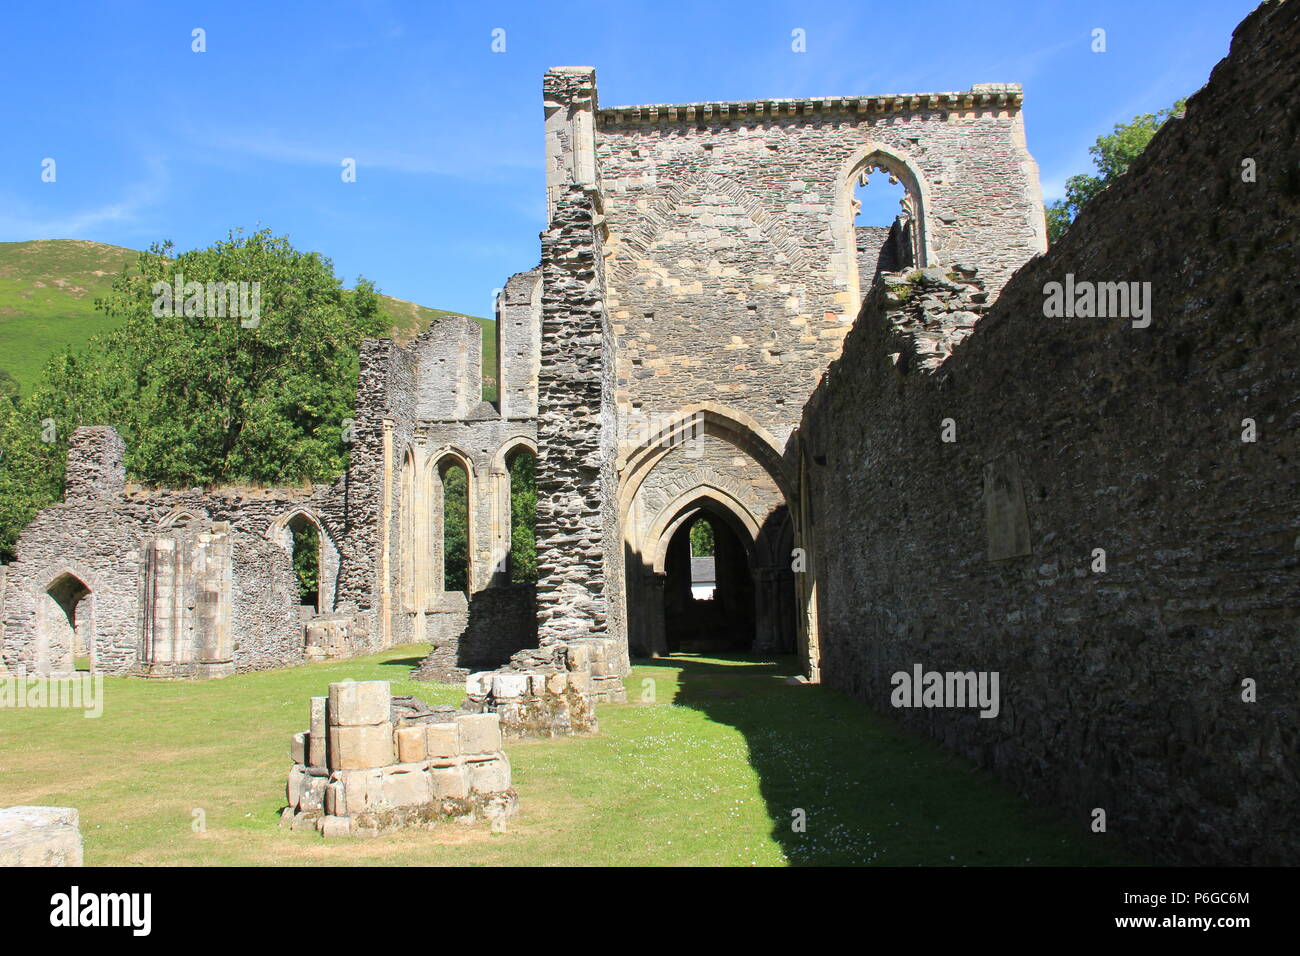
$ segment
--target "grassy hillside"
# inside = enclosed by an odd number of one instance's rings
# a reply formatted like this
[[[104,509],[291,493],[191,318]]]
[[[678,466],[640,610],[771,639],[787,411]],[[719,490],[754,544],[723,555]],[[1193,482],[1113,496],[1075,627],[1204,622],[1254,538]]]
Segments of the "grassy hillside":
[[[0,243],[0,368],[12,375],[24,393],[32,389],[49,357],[69,346],[77,350],[92,336],[112,329],[114,321],[94,308],[94,300],[108,292],[114,275],[134,263],[138,252],[121,247],[82,240],[40,240]],[[436,320],[452,313],[381,295],[384,309],[391,319],[394,337],[406,342]],[[490,399],[496,398],[496,341],[493,320],[474,317],[483,327],[484,396]]]

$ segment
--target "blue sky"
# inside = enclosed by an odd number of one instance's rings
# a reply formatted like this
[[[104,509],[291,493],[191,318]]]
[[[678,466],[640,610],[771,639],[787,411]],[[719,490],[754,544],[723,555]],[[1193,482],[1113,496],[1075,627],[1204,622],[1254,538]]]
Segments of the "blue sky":
[[[962,90],[981,82],[1022,82],[1027,132],[1047,197],[1059,196],[1067,176],[1092,169],[1086,149],[1098,135],[1139,112],[1153,112],[1200,87],[1228,49],[1232,29],[1257,4],[1252,0],[897,2],[696,3],[652,2],[463,3],[447,2],[99,2],[6,5],[0,37],[0,74],[7,90],[0,157],[0,241],[77,237],[136,248],[167,238],[183,249],[209,245],[235,227],[264,225],[330,257],[349,285],[362,273],[389,295],[483,316],[505,277],[536,265],[545,214],[540,77],[550,65],[595,65],[602,105]],[[357,182],[341,182],[342,158],[357,159]],[[207,53],[191,52],[191,30],[206,30]],[[41,182],[41,162],[56,159],[57,182]],[[1093,29],[1106,30],[1106,52],[1091,51]],[[806,31],[806,53],[790,49],[794,29]],[[505,53],[492,52],[493,29],[505,29]]]

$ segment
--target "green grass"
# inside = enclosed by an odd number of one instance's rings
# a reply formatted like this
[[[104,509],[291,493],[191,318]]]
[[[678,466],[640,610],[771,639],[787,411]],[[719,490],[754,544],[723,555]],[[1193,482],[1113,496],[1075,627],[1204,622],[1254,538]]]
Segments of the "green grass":
[[[118,322],[95,309],[94,300],[108,292],[113,279],[124,267],[134,267],[138,251],[84,240],[38,240],[0,243],[0,368],[11,373],[25,395],[37,382],[48,359],[66,348],[80,349],[89,337],[112,330]],[[391,319],[394,337],[405,342],[426,328],[431,322],[452,313],[381,295],[382,307]],[[496,347],[495,324],[490,318],[473,317],[483,328],[483,358],[484,398],[496,399]]]
[[[1133,862],[1077,820],[1067,829],[1057,817],[1029,806],[992,778],[832,690],[784,683],[792,662],[683,657],[639,664],[628,678],[630,705],[601,705],[599,736],[506,743],[521,809],[504,835],[453,824],[369,840],[322,841],[316,834],[279,829],[291,733],[306,729],[309,696],[324,694],[330,680],[391,679],[394,694],[414,694],[433,704],[459,704],[460,686],[415,684],[405,677],[427,648],[411,645],[369,657],[195,683],[106,678],[104,716],[91,720],[74,711],[0,709],[0,804],[67,805],[79,809],[88,865],[254,864],[419,864],[782,865],[786,863],[921,865],[1123,864]],[[807,832],[791,832],[791,810],[807,811]],[[205,816],[201,833],[192,824],[197,809]]]

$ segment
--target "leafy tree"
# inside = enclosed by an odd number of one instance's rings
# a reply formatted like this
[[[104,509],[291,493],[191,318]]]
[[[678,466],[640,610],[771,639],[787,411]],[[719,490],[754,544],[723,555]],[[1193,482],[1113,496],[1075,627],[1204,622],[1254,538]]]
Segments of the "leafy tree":
[[[20,387],[18,383],[8,371],[0,369],[0,403],[7,403],[14,406],[18,405],[20,394]]]
[[[532,453],[520,452],[511,458],[508,464],[511,494],[511,523],[510,578],[512,584],[535,584],[537,579],[535,528],[537,498],[535,477],[536,461]]]
[[[293,564],[299,587],[300,604],[313,606],[318,604],[320,572],[319,564],[320,546],[319,533],[315,525],[308,521],[304,521],[291,527],[293,546]]]
[[[114,425],[126,441],[128,476],[141,483],[176,486],[327,481],[342,473],[348,459],[342,421],[353,415],[360,340],[385,333],[388,326],[372,284],[361,278],[355,290],[344,289],[327,258],[295,249],[287,239],[263,230],[247,235],[237,232],[208,248],[174,255],[172,244],[156,244],[140,255],[135,270],[125,269],[96,307],[123,320],[116,330],[90,340],[78,355],[68,351],[50,360],[37,387],[11,411],[0,408],[0,556],[12,556],[17,535],[37,511],[61,497],[68,435],[78,424]],[[209,315],[207,296],[185,296],[168,307],[157,290],[180,282],[258,283],[257,314]]]
[[[1134,159],[1142,153],[1156,133],[1168,119],[1183,112],[1186,100],[1181,98],[1169,108],[1156,113],[1137,115],[1129,124],[1115,124],[1113,134],[1099,136],[1089,151],[1100,175],[1081,174],[1070,177],[1066,182],[1064,199],[1051,202],[1046,208],[1049,241],[1055,243],[1065,232],[1084,206],[1129,168]]]
[[[444,590],[468,591],[468,485],[465,469],[458,465],[447,466],[443,473],[444,561]]]
[[[692,557],[714,556],[714,536],[712,524],[707,518],[700,517],[692,525],[689,532]]]

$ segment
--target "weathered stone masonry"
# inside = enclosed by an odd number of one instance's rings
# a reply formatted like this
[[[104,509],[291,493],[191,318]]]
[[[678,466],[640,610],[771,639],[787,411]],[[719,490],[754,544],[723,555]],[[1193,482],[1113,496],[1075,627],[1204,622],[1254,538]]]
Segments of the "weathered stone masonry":
[[[735,583],[727,613],[751,625],[753,650],[797,653],[803,671],[887,709],[895,671],[999,671],[1003,697],[995,720],[956,710],[888,710],[1085,822],[1102,806],[1112,832],[1164,859],[1198,862],[1297,862],[1297,763],[1297,460],[1296,115],[1300,7],[1274,1],[1247,18],[1209,84],[1048,253],[1036,165],[1026,149],[1019,86],[986,83],[961,92],[601,108],[592,68],[558,67],[543,78],[548,217],[539,266],[508,279],[497,304],[499,399],[481,401],[481,332],[468,318],[444,319],[410,343],[363,343],[350,469],[337,484],[303,489],[142,490],[125,485],[121,440],[108,429],[79,429],[71,439],[66,500],[36,517],[2,575],[0,667],[63,671],[84,653],[104,672],[203,677],[427,640],[434,646],[417,677],[466,680],[466,710],[493,717],[506,736],[593,732],[596,702],[621,700],[629,656],[668,651],[670,608],[686,601],[682,532],[705,515],[719,532],[718,579]],[[1042,287],[1069,274],[1086,282],[1151,282],[1154,320],[1045,318]],[[538,455],[537,589],[508,587],[510,455]],[[445,590],[442,511],[447,468],[464,468],[469,486],[469,581],[466,593]],[[430,763],[414,769],[369,765],[363,794],[383,816],[329,825],[378,829],[408,819],[395,794],[415,781],[419,821],[436,813],[422,797]],[[905,213],[888,230],[855,225],[853,183],[879,168],[906,188]],[[308,520],[321,531],[319,605],[298,608],[290,549],[293,526]],[[324,819],[329,762],[304,751],[290,796],[301,823]],[[1258,684],[1258,703],[1241,700],[1245,679]]]
[[[877,289],[805,412],[799,432],[808,484],[806,519],[818,533],[822,677],[999,772],[1031,796],[1063,807],[1083,831],[1095,807],[1106,809],[1108,834],[1161,860],[1186,863],[1295,863],[1300,860],[1298,688],[1300,684],[1300,476],[1300,297],[1294,277],[1300,190],[1296,161],[1300,123],[1300,5],[1266,4],[1237,29],[1230,56],[1137,161],[1084,212],[1057,248],[1021,269],[968,338],[950,356],[930,350],[914,313]],[[890,708],[891,676],[921,663],[928,671],[999,671],[1002,702],[996,720],[966,710]],[[1135,328],[1129,318],[1046,319],[1043,286],[1069,273],[1078,281],[1150,281],[1154,311],[1149,328]],[[1245,679],[1257,683],[1258,703],[1243,702]],[[1257,423],[1258,441],[1242,442],[1246,418]],[[1245,158],[1255,161],[1258,181],[1242,181]],[[940,440],[945,418],[954,420],[956,442]],[[1097,572],[1095,548],[1105,550],[1105,572]]]

